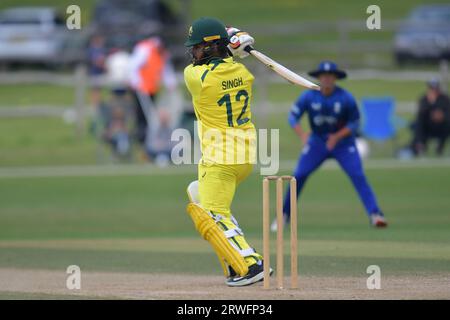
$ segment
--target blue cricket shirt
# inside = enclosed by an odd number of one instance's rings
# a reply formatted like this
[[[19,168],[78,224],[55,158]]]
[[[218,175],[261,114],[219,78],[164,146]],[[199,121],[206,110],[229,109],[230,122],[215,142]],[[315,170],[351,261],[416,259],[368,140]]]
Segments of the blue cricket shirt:
[[[314,90],[308,90],[302,93],[292,107],[290,111],[288,120],[291,127],[295,126],[306,111],[308,115],[309,122],[313,135],[320,137],[323,140],[327,140],[329,135],[338,131],[344,127],[348,127],[352,131],[352,135],[342,140],[353,140],[359,125],[360,114],[355,100],[351,93],[342,88],[336,86],[331,95],[325,97],[320,91]]]

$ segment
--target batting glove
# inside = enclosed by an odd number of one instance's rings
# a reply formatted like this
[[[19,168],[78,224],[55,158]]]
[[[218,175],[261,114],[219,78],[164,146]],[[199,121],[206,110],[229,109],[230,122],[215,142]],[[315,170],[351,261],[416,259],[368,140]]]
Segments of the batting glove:
[[[242,59],[250,55],[248,52],[244,50],[247,47],[253,45],[255,41],[253,37],[252,37],[246,32],[244,32],[238,29],[233,27],[227,28],[229,40],[228,48],[234,57],[238,57]]]

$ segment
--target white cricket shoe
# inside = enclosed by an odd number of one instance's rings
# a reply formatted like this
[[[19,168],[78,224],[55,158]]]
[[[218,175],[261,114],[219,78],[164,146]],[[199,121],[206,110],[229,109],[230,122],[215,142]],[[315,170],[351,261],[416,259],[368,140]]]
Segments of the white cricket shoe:
[[[278,229],[277,219],[275,218],[272,223],[270,227],[271,232],[275,233],[276,231],[277,233]],[[288,224],[289,226],[289,221],[287,216],[285,215],[283,215],[283,222],[285,229]]]
[[[388,226],[387,222],[385,218],[382,214],[376,213],[375,214],[371,214],[370,218],[372,226],[378,228],[384,228]]]

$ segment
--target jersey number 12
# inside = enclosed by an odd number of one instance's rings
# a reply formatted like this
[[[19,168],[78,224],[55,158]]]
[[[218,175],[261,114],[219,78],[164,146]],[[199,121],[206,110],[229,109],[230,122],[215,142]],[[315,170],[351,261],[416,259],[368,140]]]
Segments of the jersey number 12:
[[[248,104],[249,99],[248,92],[245,90],[241,90],[236,94],[235,99],[236,102],[240,102],[242,97],[244,97],[245,98],[244,105],[241,111],[241,112],[236,120],[237,125],[239,126],[249,121],[249,118],[242,118],[246,111]],[[218,105],[221,106],[225,103],[227,114],[228,127],[233,127],[233,117],[231,97],[230,94],[225,94],[222,98],[217,101]]]

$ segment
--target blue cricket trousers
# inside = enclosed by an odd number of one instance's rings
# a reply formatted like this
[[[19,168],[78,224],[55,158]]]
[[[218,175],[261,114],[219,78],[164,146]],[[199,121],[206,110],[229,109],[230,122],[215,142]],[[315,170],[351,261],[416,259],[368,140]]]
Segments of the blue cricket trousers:
[[[311,135],[308,142],[304,147],[300,158],[293,174],[297,180],[297,198],[304,187],[306,181],[311,173],[318,169],[325,160],[330,158],[334,158],[350,179],[360,198],[364,205],[366,211],[368,215],[380,212],[375,196],[365,176],[362,165],[361,159],[356,148],[354,139],[347,139],[339,144],[330,152],[326,147],[326,142],[317,136]],[[283,211],[286,216],[290,217],[290,189],[285,196]]]

